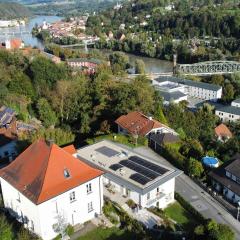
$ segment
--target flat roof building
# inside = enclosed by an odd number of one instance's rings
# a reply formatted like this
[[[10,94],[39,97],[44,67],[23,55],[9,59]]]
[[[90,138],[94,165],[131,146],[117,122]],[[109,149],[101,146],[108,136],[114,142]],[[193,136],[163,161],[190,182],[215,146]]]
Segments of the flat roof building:
[[[180,170],[174,169],[163,165],[155,161],[138,154],[126,147],[107,140],[104,140],[97,143],[81,148],[77,150],[77,157],[89,164],[105,172],[103,180],[105,187],[110,185],[118,192],[132,199],[137,204],[142,207],[147,207],[156,206],[160,208],[165,208],[168,204],[173,202],[174,200],[175,178],[182,173]]]

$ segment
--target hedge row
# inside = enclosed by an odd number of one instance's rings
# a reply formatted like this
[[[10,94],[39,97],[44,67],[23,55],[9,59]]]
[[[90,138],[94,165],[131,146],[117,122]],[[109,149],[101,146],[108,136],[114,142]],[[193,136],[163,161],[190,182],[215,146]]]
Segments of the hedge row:
[[[179,194],[175,192],[175,198],[183,207],[184,208],[192,214],[200,223],[204,223],[206,222],[206,218],[204,218],[204,216],[198,211],[188,202]]]

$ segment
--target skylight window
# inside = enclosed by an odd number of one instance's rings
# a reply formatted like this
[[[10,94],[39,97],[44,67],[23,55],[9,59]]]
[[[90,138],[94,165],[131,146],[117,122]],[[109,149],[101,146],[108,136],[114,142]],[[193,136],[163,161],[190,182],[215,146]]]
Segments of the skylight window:
[[[64,177],[66,178],[70,178],[71,176],[68,169],[64,169]]]

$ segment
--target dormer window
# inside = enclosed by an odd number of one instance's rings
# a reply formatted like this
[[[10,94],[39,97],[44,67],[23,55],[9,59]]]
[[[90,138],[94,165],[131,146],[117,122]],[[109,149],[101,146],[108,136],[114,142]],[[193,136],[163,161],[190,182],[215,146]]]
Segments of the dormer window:
[[[66,178],[70,178],[71,176],[68,169],[64,169],[64,177]]]

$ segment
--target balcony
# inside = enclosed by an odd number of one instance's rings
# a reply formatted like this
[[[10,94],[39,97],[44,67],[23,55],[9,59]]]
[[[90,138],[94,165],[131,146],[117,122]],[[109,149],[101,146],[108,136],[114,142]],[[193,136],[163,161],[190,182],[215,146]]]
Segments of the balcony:
[[[160,192],[156,194],[155,198],[150,199],[148,200],[146,205],[149,206],[149,207],[157,201],[161,199],[167,195],[161,192]]]

